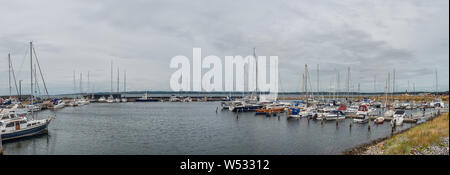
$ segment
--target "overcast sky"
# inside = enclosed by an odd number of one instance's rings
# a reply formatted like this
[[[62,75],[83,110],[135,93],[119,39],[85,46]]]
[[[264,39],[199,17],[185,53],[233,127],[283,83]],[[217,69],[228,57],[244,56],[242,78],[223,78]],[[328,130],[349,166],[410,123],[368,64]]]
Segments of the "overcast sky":
[[[115,69],[120,68],[122,80],[123,70],[127,70],[127,90],[170,90],[169,82],[171,74],[176,70],[169,68],[170,59],[177,55],[185,55],[192,59],[192,47],[202,47],[202,55],[216,55],[222,57],[228,55],[252,55],[252,48],[256,47],[257,55],[279,56],[280,85],[281,91],[300,91],[301,77],[305,64],[309,64],[313,86],[316,87],[316,66],[320,65],[320,86],[322,90],[330,88],[333,80],[336,76],[335,70],[340,72],[341,88],[346,88],[346,69],[350,66],[352,84],[356,89],[359,82],[363,91],[373,91],[375,75],[377,84],[376,91],[383,91],[388,72],[396,69],[397,91],[405,91],[410,80],[410,91],[415,86],[417,90],[434,90],[435,76],[435,68],[438,72],[438,80],[439,90],[449,90],[449,0],[425,1],[421,0],[327,1],[264,1],[260,0],[246,1],[223,1],[207,0],[185,1],[125,1],[117,0],[101,1],[75,0],[71,1],[49,0],[31,1],[16,0],[2,2],[0,9],[0,94],[8,94],[8,74],[7,53],[11,52],[17,80],[23,80],[23,91],[29,92],[29,68],[28,41],[33,40],[50,94],[73,93],[73,73],[75,69],[78,81],[81,71],[83,75],[83,87],[87,87],[87,72],[90,71],[90,86],[93,91],[110,91],[110,63],[112,59]],[[114,79],[118,74],[114,69]]]

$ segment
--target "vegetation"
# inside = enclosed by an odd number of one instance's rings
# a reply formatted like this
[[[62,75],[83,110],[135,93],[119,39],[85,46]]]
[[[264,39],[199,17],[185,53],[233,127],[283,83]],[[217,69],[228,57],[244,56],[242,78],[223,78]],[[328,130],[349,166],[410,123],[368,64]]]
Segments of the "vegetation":
[[[449,137],[449,113],[445,113],[438,117],[429,121],[412,128],[405,132],[388,139],[382,144],[380,146],[384,150],[384,154],[392,155],[410,154],[412,148],[426,149],[429,146],[435,144],[439,144],[442,137]]]

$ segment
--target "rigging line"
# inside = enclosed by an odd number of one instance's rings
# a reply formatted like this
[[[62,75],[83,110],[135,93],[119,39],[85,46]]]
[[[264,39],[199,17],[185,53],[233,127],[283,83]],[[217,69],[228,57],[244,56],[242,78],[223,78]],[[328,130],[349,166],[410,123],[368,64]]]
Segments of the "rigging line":
[[[10,64],[12,73],[14,80],[15,88],[18,96],[19,94],[19,92],[16,79],[15,72],[13,67],[12,60],[10,62],[11,66]]]
[[[40,87],[38,82],[39,82],[36,71],[36,63],[34,66],[34,71],[35,83],[37,91],[34,92],[38,93],[38,96],[42,96],[41,95]]]
[[[21,71],[25,61],[27,58],[26,58],[28,54],[28,47],[26,47],[25,52],[25,54],[20,65],[18,70],[18,74],[17,77],[20,77],[22,72],[23,71]],[[28,77],[28,73],[26,76]]]
[[[36,52],[33,46],[32,50],[33,48],[33,52],[38,66],[42,81],[43,81],[44,88],[46,92],[47,97],[49,97],[48,90],[46,86],[46,85],[42,72],[38,59]]]

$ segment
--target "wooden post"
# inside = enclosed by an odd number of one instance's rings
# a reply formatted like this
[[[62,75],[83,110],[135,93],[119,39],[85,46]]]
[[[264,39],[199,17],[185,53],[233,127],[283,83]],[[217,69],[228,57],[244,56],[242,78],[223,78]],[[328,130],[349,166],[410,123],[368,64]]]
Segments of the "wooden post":
[[[368,126],[368,131],[372,130],[371,129],[370,125],[370,121],[369,119]]]
[[[1,134],[0,135],[0,155],[4,155],[3,154],[2,141]]]
[[[278,111],[277,115],[279,121],[280,119],[280,113]]]
[[[218,107],[216,107],[216,114],[218,111]]]
[[[239,112],[240,111],[236,110],[236,117],[237,121],[239,117]]]

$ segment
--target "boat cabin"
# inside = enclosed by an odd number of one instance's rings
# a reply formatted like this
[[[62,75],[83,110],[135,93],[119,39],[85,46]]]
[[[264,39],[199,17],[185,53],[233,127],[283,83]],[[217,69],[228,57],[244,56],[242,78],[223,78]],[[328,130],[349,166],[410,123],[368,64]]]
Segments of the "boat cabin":
[[[367,105],[360,105],[358,111],[368,111],[368,109]]]

